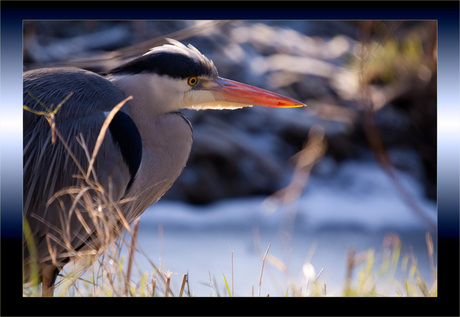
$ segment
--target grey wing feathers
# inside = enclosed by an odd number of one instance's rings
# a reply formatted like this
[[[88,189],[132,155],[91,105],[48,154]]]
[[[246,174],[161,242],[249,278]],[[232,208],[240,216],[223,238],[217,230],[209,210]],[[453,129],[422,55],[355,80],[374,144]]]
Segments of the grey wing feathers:
[[[52,130],[49,123],[43,116],[25,110],[23,119],[24,135],[23,153],[24,175],[23,198],[24,215],[33,230],[32,235],[36,238],[37,251],[46,253],[45,236],[51,232],[56,235],[68,234],[73,248],[77,247],[88,238],[88,234],[78,221],[72,221],[69,228],[65,223],[71,216],[66,213],[72,202],[71,198],[65,196],[48,206],[50,199],[58,191],[77,186],[79,181],[75,176],[83,174],[58,137],[53,144],[51,140]],[[110,82],[101,76],[87,71],[71,68],[58,68],[54,69],[43,69],[26,72],[23,78],[23,87],[24,105],[38,111],[45,111],[44,106],[53,109],[73,91],[73,95],[60,107],[55,116],[55,128],[63,137],[85,172],[88,167],[88,153],[91,154],[101,127],[105,119],[105,112],[109,111],[125,98],[123,94]],[[119,199],[123,194],[131,178],[129,170],[124,161],[118,145],[113,140],[109,130],[96,158],[95,167],[99,183],[110,192],[114,199]],[[87,153],[77,139],[81,135],[87,147]]]

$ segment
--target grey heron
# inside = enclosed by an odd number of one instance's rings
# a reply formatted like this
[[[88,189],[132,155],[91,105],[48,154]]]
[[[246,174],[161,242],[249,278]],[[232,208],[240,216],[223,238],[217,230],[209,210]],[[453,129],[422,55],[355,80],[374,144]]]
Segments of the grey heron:
[[[192,127],[187,118],[181,113],[180,109],[235,109],[254,105],[278,107],[302,107],[304,103],[265,90],[220,77],[214,64],[191,45],[186,46],[176,40],[169,40],[167,44],[153,48],[148,52],[104,74],[98,74],[82,69],[66,67],[37,69],[25,72],[23,76],[23,91],[24,105],[29,111],[24,110],[24,163],[23,210],[25,222],[29,229],[24,234],[24,281],[30,281],[33,264],[42,284],[42,295],[52,296],[57,275],[63,267],[82,250],[101,250],[103,239],[87,213],[78,209],[76,195],[60,195],[57,199],[55,194],[82,183],[82,178],[77,176],[81,170],[80,163],[86,169],[89,165],[88,151],[94,148],[101,129],[110,111],[128,97],[133,96],[111,120],[99,150],[92,169],[103,192],[114,202],[124,201],[119,210],[128,224],[144,212],[146,208],[158,201],[180,175],[187,162],[192,144]],[[62,103],[53,115],[52,123],[36,112]],[[62,139],[52,138],[56,130]]]

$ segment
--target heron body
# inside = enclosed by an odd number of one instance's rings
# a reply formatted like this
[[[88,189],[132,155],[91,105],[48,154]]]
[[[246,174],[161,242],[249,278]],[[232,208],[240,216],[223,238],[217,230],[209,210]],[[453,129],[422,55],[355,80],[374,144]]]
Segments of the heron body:
[[[169,44],[157,47],[147,53],[124,64],[103,75],[76,68],[46,68],[25,72],[23,77],[24,105],[35,111],[43,111],[45,107],[55,107],[68,97],[53,117],[53,128],[45,117],[30,111],[24,111],[24,176],[23,197],[24,217],[30,228],[24,239],[24,280],[30,281],[32,262],[37,264],[39,277],[42,282],[43,295],[52,295],[56,276],[65,264],[83,250],[101,250],[103,237],[97,233],[96,224],[91,224],[91,216],[87,213],[76,211],[81,203],[75,197],[80,194],[70,190],[84,183],[81,177],[76,176],[87,170],[90,162],[88,155],[96,145],[97,138],[109,112],[129,96],[133,96],[111,120],[92,169],[98,184],[110,202],[125,201],[120,206],[123,216],[128,223],[137,218],[145,209],[159,200],[179,176],[185,166],[191,150],[193,130],[189,121],[179,110],[184,108],[195,109],[233,109],[255,105],[279,107],[303,106],[301,102],[257,88],[219,77],[214,64],[191,45],[187,47],[177,41],[169,40]],[[52,135],[57,131],[62,139],[53,140]],[[67,190],[75,194],[58,194]],[[30,250],[30,241],[33,241],[34,249]],[[118,234],[121,227],[112,229]],[[96,207],[99,202],[96,198],[93,203]]]

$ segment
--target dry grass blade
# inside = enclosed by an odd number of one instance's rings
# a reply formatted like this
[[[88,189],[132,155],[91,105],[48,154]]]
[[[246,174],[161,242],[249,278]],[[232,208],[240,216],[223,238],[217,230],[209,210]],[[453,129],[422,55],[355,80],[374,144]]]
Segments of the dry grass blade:
[[[69,188],[65,188],[55,193],[47,202],[46,206],[48,207],[58,198],[62,196],[69,195],[78,195],[82,190],[81,188],[77,188],[67,187]],[[79,176],[73,176],[76,178]]]
[[[322,157],[326,151],[325,131],[323,127],[319,126],[315,126],[310,129],[308,140],[304,145],[302,149],[291,158],[295,163],[295,170],[290,184],[286,187],[279,190],[267,198],[266,202],[273,203],[276,205],[287,204],[296,200],[301,196],[307,185],[310,177],[311,172],[314,166]]]
[[[318,274],[313,282],[314,283],[316,283],[319,278],[322,274],[324,270],[324,268],[321,268],[320,272]]]
[[[154,277],[152,275],[151,281],[152,287],[151,285],[152,289],[151,297],[154,297],[155,296],[156,286],[156,280],[152,278]]]
[[[270,248],[271,244],[269,242],[269,244],[263,258],[262,263],[260,277],[259,282],[258,295],[260,298],[261,290],[262,278],[263,274],[264,264]]]
[[[50,234],[47,234],[46,237],[47,246],[48,250],[49,253],[53,264],[57,264],[57,261],[56,252],[52,247],[51,243],[51,239],[55,240],[56,241]]]
[[[213,284],[212,281],[211,275],[209,270],[208,269],[209,282],[211,287],[213,291],[214,296],[216,296],[216,292]]]
[[[118,111],[124,106],[126,102],[133,99],[133,97],[129,96],[114,107],[107,116],[101,129],[96,142],[91,158],[86,177],[89,178],[89,175],[93,169],[94,162],[101,145],[105,136],[105,135],[110,123]]]
[[[75,164],[82,175],[84,175],[84,170],[79,161],[76,157],[72,150],[71,150],[69,146],[62,135],[60,133],[58,129],[56,129],[55,132],[58,137],[62,143],[62,144],[65,148],[67,152],[70,156]]]
[[[165,287],[165,291],[164,295],[165,297],[169,297],[170,288],[171,274],[172,273],[168,272],[165,275],[166,280]]]
[[[32,95],[33,94],[28,93],[30,97],[31,97],[41,105],[47,111],[39,111],[32,109],[25,105],[23,105],[23,109],[37,115],[43,115],[47,121],[50,125],[52,134],[51,137],[51,141],[53,145],[55,143],[56,129],[56,125],[55,116],[64,103],[66,103],[69,98],[73,95],[73,92],[70,92],[56,107],[56,108],[52,110],[47,108],[45,105]]]
[[[348,252],[347,259],[347,264],[346,277],[344,291],[345,295],[349,293],[351,290],[352,273],[355,265],[355,250],[354,248],[350,248]]]
[[[55,141],[56,134],[60,140],[65,148],[68,154],[69,154],[79,170],[84,176],[84,170],[77,159],[65,140],[56,128],[55,125],[55,117],[58,111],[61,107],[73,94],[71,91],[68,96],[62,101],[59,104],[54,110],[49,109],[40,101],[29,93],[29,95],[41,105],[45,108],[46,111],[37,111],[32,109],[25,105],[23,105],[23,109],[30,112],[35,114],[44,116],[47,121],[50,125],[52,134],[51,140],[54,145]]]
[[[80,211],[81,210],[76,209],[75,212],[76,215],[81,224],[84,228],[86,232],[86,233],[91,234],[92,232],[92,231],[84,219]],[[67,230],[70,231],[70,229]]]
[[[186,282],[188,283],[188,273],[186,274],[184,274],[183,277],[179,293],[179,295],[177,296],[182,297]]]
[[[58,105],[53,111],[50,115],[51,116],[46,116],[46,118],[51,127],[52,131],[52,142],[54,145],[55,141],[55,133],[56,129],[55,128],[56,124],[55,119],[55,115],[62,105],[67,102],[67,101],[73,94],[73,92],[70,92],[68,96],[58,104]]]
[[[130,232],[130,229],[129,224],[120,208],[112,200],[110,196],[107,198],[111,201],[110,202],[114,207],[116,212],[118,216],[117,220],[118,220],[122,223],[124,228],[129,232]]]
[[[131,239],[131,243],[129,252],[129,256],[125,285],[125,296],[128,296],[129,287],[130,279],[131,279],[132,265],[134,261],[134,253],[136,246],[138,229],[139,225],[139,218],[137,218],[134,223],[134,225]]]

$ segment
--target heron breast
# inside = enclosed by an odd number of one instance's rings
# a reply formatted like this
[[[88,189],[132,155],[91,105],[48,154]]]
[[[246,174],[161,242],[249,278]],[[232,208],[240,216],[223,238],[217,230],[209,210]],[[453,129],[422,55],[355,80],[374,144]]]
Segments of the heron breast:
[[[173,184],[183,171],[189,157],[193,140],[191,126],[188,120],[184,120],[184,114],[173,112],[155,117],[148,125],[139,128],[142,140],[143,149],[142,156],[142,161],[138,172],[129,194],[136,198],[133,204],[133,209],[130,218],[133,219],[139,215],[148,207],[160,199]]]

